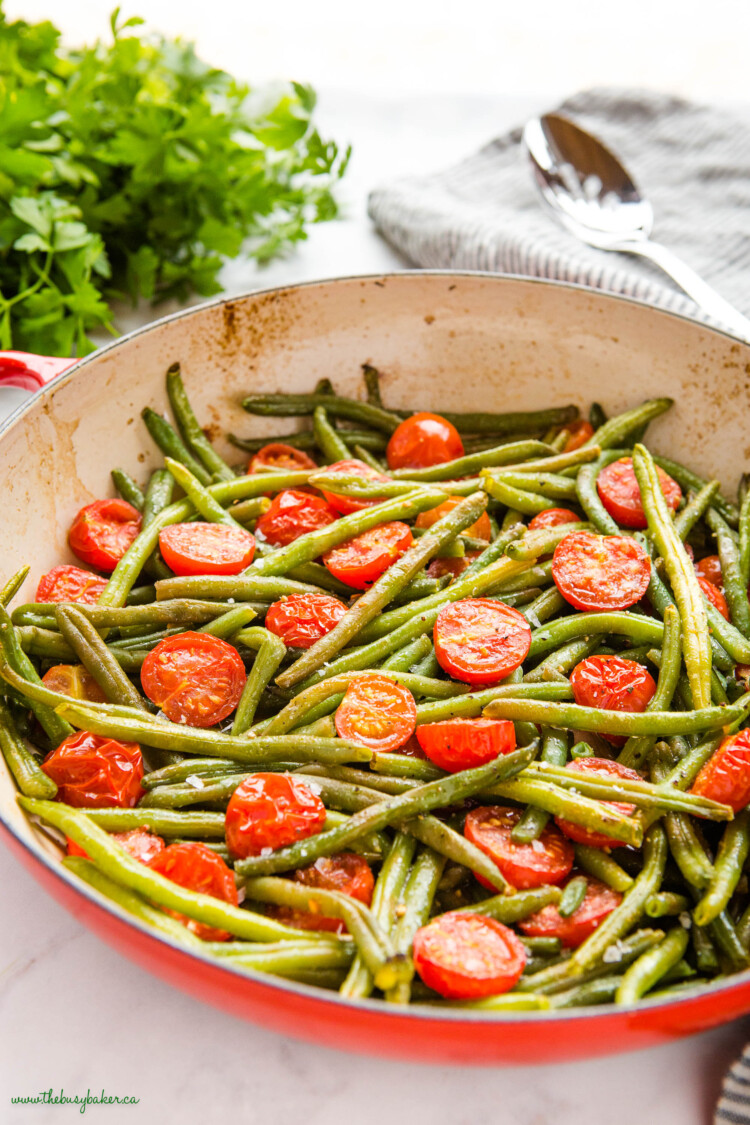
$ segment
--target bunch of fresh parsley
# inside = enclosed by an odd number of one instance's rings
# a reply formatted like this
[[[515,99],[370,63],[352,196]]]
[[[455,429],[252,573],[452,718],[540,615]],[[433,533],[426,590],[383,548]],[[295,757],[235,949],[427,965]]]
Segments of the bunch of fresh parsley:
[[[0,346],[54,355],[82,354],[92,349],[89,332],[103,328],[113,331],[111,301],[184,297],[193,292],[207,296],[222,290],[216,277],[225,259],[245,252],[264,262],[304,237],[307,224],[333,218],[337,211],[332,189],[345,170],[349,154],[321,138],[313,123],[314,91],[297,83],[257,93],[199,60],[190,43],[142,35],[137,17],[119,23],[119,8],[111,15],[112,41],[72,51],[61,48],[59,31],[50,23],[7,22],[0,3]]]

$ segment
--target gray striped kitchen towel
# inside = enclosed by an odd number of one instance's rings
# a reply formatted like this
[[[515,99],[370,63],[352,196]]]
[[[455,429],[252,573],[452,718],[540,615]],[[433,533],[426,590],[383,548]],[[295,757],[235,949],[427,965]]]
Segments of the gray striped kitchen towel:
[[[371,192],[368,212],[383,235],[416,266],[505,272],[571,281],[633,297],[691,316],[699,315],[695,305],[663,273],[639,258],[589,248],[566,231],[541,207],[518,129],[489,142],[481,151],[446,171],[395,180]],[[742,120],[723,110],[691,103],[665,94],[621,89],[597,89],[579,93],[562,104],[558,110],[599,136],[623,158],[643,192],[652,200],[656,219],[654,237],[677,253],[739,310],[750,316],[750,109]]]
[[[750,1044],[747,1044],[742,1054],[730,1068],[724,1080],[721,1095],[714,1120],[715,1125],[750,1125]]]

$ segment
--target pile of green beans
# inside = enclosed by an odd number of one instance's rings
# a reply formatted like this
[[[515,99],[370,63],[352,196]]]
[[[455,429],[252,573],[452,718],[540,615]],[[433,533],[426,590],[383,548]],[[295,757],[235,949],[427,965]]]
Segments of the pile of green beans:
[[[30,572],[26,566],[0,589],[0,750],[27,814],[66,835],[87,853],[63,858],[68,878],[81,880],[126,916],[202,958],[339,992],[351,1001],[372,996],[392,1004],[462,1005],[489,1013],[633,1003],[671,988],[687,989],[750,966],[750,808],[738,812],[691,789],[726,737],[749,726],[750,698],[740,666],[750,663],[750,489],[743,480],[736,505],[687,466],[648,451],[643,434],[672,404],[657,398],[610,418],[594,403],[591,438],[571,450],[567,425],[579,417],[575,405],[526,412],[445,414],[463,438],[464,455],[438,465],[389,471],[384,455],[391,435],[412,412],[384,405],[377,370],[363,365],[364,398],[342,397],[325,378],[308,394],[251,394],[242,403],[250,415],[297,419],[275,437],[227,436],[249,455],[276,441],[312,456],[318,467],[250,471],[226,461],[205,437],[175,363],[166,374],[172,422],[147,406],[141,418],[165,460],[144,482],[114,468],[113,487],[142,514],[142,530],[115,567],[97,604],[22,602],[11,609]],[[570,920],[581,908],[593,878],[620,896],[619,906],[572,952],[556,937],[521,937],[528,961],[514,989],[479,1001],[445,1001],[415,979],[412,952],[416,931],[450,910],[479,914],[513,928],[543,910]],[[422,756],[374,750],[336,733],[335,714],[352,682],[373,672],[412,693],[418,725],[484,717],[514,722],[518,748],[485,765],[447,774]],[[576,612],[555,587],[550,556],[571,531],[631,536],[604,507],[596,484],[602,469],[631,456],[648,527],[635,534],[652,560],[646,605],[605,612]],[[200,521],[253,530],[279,491],[320,488],[366,504],[280,548],[259,537],[253,563],[239,575],[174,576],[159,552],[159,531],[176,523]],[[248,671],[239,706],[226,724],[206,729],[165,721],[148,698],[139,675],[143,661],[160,641],[188,630],[209,633],[233,645]],[[432,644],[435,621],[445,606],[470,598],[489,598],[517,608],[529,624],[532,642],[522,666],[500,683],[471,688],[447,675]],[[326,822],[317,834],[257,856],[234,858],[226,843],[225,810],[239,783],[258,772],[293,772],[326,806]],[[465,813],[479,804],[517,808],[512,843],[533,848],[555,817],[609,838],[609,848],[576,843],[573,873],[565,885],[514,889],[490,857],[463,834]],[[62,802],[42,758],[79,729],[143,747],[143,795],[134,807],[75,808]],[[237,907],[174,883],[130,857],[111,835],[141,827],[175,842],[200,841],[226,860],[242,893]],[[569,675],[582,659],[614,653],[647,666],[657,680],[656,693],[642,712],[616,711],[576,704]],[[353,591],[321,564],[327,551],[391,520],[412,526],[413,545],[364,592]],[[346,605],[341,621],[307,650],[290,650],[265,622],[271,604],[300,593],[334,596]],[[372,905],[294,880],[294,873],[343,850],[358,853],[375,869]],[[41,676],[58,663],[81,664],[106,700],[73,699],[50,689]],[[692,555],[718,554],[730,620],[708,603],[696,578]],[[568,762],[588,755],[620,761],[640,778],[574,772]],[[342,933],[296,928],[277,919],[311,911],[342,921]],[[531,517],[562,505],[577,522],[529,529]],[[677,513],[664,500],[657,469],[670,473],[685,495]],[[333,463],[356,458],[379,471],[379,480],[331,470]],[[228,942],[202,941],[179,918],[225,930]],[[451,496],[459,502],[427,530],[413,523]],[[489,515],[491,540],[477,540],[470,526]]]

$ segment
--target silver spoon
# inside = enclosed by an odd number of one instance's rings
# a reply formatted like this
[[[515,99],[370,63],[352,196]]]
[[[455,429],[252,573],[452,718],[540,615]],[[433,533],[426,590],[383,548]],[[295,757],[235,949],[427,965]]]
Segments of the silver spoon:
[[[531,160],[536,182],[544,202],[566,228],[583,241],[600,249],[636,254],[648,259],[667,273],[705,313],[720,322],[737,335],[750,340],[750,322],[670,250],[650,239],[653,222],[653,210],[617,157],[597,138],[561,115],[547,114],[527,122],[522,136]]]

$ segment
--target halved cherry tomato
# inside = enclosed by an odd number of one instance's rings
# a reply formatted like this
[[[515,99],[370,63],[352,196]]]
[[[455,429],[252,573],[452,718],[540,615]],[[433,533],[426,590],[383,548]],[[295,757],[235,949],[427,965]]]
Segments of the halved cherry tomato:
[[[439,415],[423,412],[412,415],[396,428],[389,441],[386,452],[386,457],[389,468],[393,470],[404,468],[422,468],[444,463],[464,456],[464,446],[458,431],[448,420]]]
[[[353,459],[333,463],[327,467],[326,473],[339,473],[343,475],[356,475],[368,480],[390,481],[390,478],[358,459]],[[341,514],[348,514],[382,502],[386,497],[362,499],[322,490],[325,498],[334,510]]]
[[[594,428],[588,420],[584,419],[577,419],[563,426],[562,429],[569,435],[566,443],[564,447],[564,452],[572,452],[582,447],[594,434]]]
[[[430,528],[438,521],[451,512],[465,497],[452,496],[434,508],[419,514],[415,522],[416,527],[422,529]],[[492,534],[490,521],[488,515],[484,511],[477,521],[465,529],[462,534],[470,537],[490,541]]]
[[[237,574],[252,563],[255,550],[255,537],[243,528],[215,523],[194,522],[173,524],[162,529],[159,534],[159,546],[165,562],[176,575]]]
[[[569,762],[566,768],[569,772],[589,774],[638,781],[643,780],[637,772],[615,761],[594,757],[583,757]],[[578,843],[598,848],[620,847],[618,841],[559,817],[555,817],[556,824],[567,837]],[[635,806],[629,803],[610,801],[604,801],[600,803],[627,815],[634,811]]]
[[[151,833],[143,827],[138,827],[125,832],[111,834],[111,839],[117,841],[130,856],[147,866],[165,848],[165,843],[162,838]],[[86,851],[68,837],[67,842],[67,854],[71,856],[80,856],[88,859]]]
[[[478,551],[466,551],[465,556],[460,558],[445,558],[439,557],[432,560],[427,568],[427,575],[432,578],[438,579],[448,574],[455,578],[461,575],[482,552]]]
[[[58,799],[71,806],[93,808],[114,807],[131,808],[135,806],[143,793],[141,782],[144,772],[141,750],[139,744],[122,742],[85,731],[79,731],[65,738],[57,748],[49,753],[44,760],[41,768],[58,785]]]
[[[317,859],[313,865],[294,872],[294,881],[313,888],[334,891],[346,894],[369,907],[374,887],[374,878],[370,866],[363,857],[354,853],[340,853]],[[346,925],[342,920],[321,914],[319,908],[311,901],[309,911],[287,907],[281,907],[274,911],[274,917],[292,927],[338,933],[346,932]]]
[[[286,470],[290,471],[312,469],[317,467],[316,462],[304,452],[284,443],[269,443],[261,448],[252,458],[248,467],[248,473],[250,474],[272,470]]]
[[[721,590],[710,581],[705,578],[698,572],[696,576],[699,585],[703,593],[707,599],[722,615],[726,620],[730,620],[730,615],[728,605],[725,597]]]
[[[586,894],[584,900],[575,912],[567,918],[560,915],[557,907],[551,904],[520,922],[519,927],[526,936],[533,937],[548,937],[559,938],[564,948],[576,948],[597,929],[606,918],[622,901],[623,896],[595,878],[588,877]]]
[[[383,676],[374,674],[365,674],[350,682],[342,702],[335,713],[335,726],[339,736],[362,744],[376,751],[387,752],[397,750],[407,742],[414,732],[416,724],[416,706],[413,696],[405,687]]]
[[[97,604],[100,596],[107,585],[107,579],[72,565],[61,565],[54,568],[40,578],[35,597],[36,603],[76,602],[86,604]]]
[[[159,642],[148,654],[141,668],[141,684],[148,698],[159,706],[170,721],[198,727],[210,727],[227,717],[239,703],[246,680],[244,665],[236,649],[223,640],[206,633],[188,631]]]
[[[426,756],[441,769],[451,772],[455,772],[484,765],[501,755],[512,752],[516,747],[515,728],[511,720],[471,719],[455,719],[422,725],[416,728],[417,739]]]
[[[495,684],[521,665],[527,654],[531,643],[531,631],[525,618],[516,610],[502,603],[480,598],[463,600],[448,604],[441,609],[434,627],[435,654],[441,667],[453,677],[469,684]]]
[[[553,579],[563,597],[577,609],[588,611],[625,609],[634,604],[644,595],[650,581],[651,565],[647,551],[634,539],[616,536],[601,536],[585,531],[569,533],[555,548],[552,561]]]
[[[323,556],[323,562],[332,575],[355,589],[364,590],[374,582],[413,544],[412,530],[404,523],[394,520],[372,528],[332,549]]]
[[[581,522],[581,517],[577,515],[569,509],[559,508],[549,508],[535,515],[530,521],[528,526],[530,530],[534,530],[548,528],[563,525],[569,523]]]
[[[69,531],[68,542],[73,553],[84,562],[106,572],[112,572],[121,558],[140,532],[142,520],[138,510],[125,501],[118,499],[97,500],[83,508],[77,514]]]
[[[203,894],[209,895],[232,906],[238,906],[238,896],[233,873],[221,857],[204,844],[197,842],[173,843],[156,855],[149,864],[150,868],[182,887]],[[166,913],[184,923],[188,930],[204,941],[228,941],[232,936],[229,932],[192,919],[176,911],[164,908]]]
[[[656,683],[646,668],[637,662],[614,656],[591,656],[577,664],[570,677],[575,702],[580,705],[604,710],[633,713],[645,711],[656,690]],[[623,745],[626,740],[620,736],[604,735],[613,745]]]
[[[724,739],[716,751],[700,771],[692,787],[691,792],[730,806],[736,814],[746,807],[750,801],[750,730],[746,729]]]
[[[597,490],[602,503],[609,514],[623,527],[635,529],[647,528],[647,520],[642,506],[640,491],[633,467],[632,458],[625,456],[602,469],[597,478]],[[657,466],[657,471],[663,493],[669,507],[676,511],[682,497],[682,491],[678,483],[665,472]]]
[[[303,535],[327,526],[336,521],[338,514],[322,497],[303,491],[287,489],[279,493],[272,501],[269,509],[256,522],[256,533],[274,546],[285,546]]]
[[[334,628],[347,612],[347,607],[340,601],[332,596],[313,594],[294,594],[282,598],[271,605],[266,613],[265,626],[268,630],[281,638],[287,646],[307,649]]]
[[[226,842],[231,853],[238,857],[258,856],[267,849],[278,849],[314,835],[322,830],[326,817],[326,810],[319,796],[308,786],[291,775],[260,772],[245,778],[230,797],[226,813]]]
[[[555,827],[548,824],[538,839],[528,844],[515,844],[511,837],[512,831],[523,815],[520,809],[501,806],[485,806],[471,810],[465,818],[464,836],[489,857],[509,883],[518,890],[562,882],[571,871],[574,860],[574,847]],[[482,885],[493,889],[487,881],[477,876]]]
[[[695,564],[695,570],[698,575],[711,583],[720,590],[723,590],[723,574],[719,557],[718,555],[710,555],[705,557]]]
[[[398,753],[410,757],[426,760],[426,756],[420,745],[415,732],[403,745],[399,747]]]
[[[454,911],[439,916],[418,930],[414,938],[414,965],[423,982],[444,997],[450,999],[468,999],[500,994],[512,988],[521,976],[526,962],[526,953],[522,942],[511,929],[489,917],[479,914]]]
[[[107,698],[94,677],[81,665],[73,665],[61,664],[49,668],[42,678],[42,683],[50,690],[75,699],[97,702],[106,702]]]

